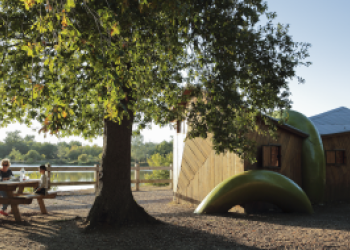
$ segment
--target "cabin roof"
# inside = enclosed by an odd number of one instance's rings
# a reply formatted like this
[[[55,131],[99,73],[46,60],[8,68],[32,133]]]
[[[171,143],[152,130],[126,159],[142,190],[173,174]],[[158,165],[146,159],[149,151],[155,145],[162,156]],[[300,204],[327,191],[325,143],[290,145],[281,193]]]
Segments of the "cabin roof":
[[[318,131],[321,136],[326,135],[343,133],[348,132],[350,132],[350,109],[349,109],[345,107],[341,107],[310,117],[309,118],[315,125],[318,130]]]
[[[278,119],[265,115],[267,117],[273,121],[274,121],[277,126],[278,127],[282,129],[286,130],[292,133],[304,138],[309,137],[309,134],[304,132],[303,131],[296,128],[290,125],[286,124],[280,124],[278,123],[279,119]]]

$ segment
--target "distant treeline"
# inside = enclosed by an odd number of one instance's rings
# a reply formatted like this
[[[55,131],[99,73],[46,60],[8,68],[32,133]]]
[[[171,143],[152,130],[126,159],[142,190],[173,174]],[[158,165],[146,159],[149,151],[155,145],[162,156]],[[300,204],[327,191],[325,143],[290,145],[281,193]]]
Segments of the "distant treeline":
[[[103,148],[97,145],[89,146],[82,146],[82,143],[78,141],[62,142],[55,144],[47,142],[43,143],[35,141],[35,136],[31,135],[21,136],[21,131],[16,130],[12,132],[7,132],[7,135],[4,141],[0,141],[0,158],[9,158],[12,162],[35,163],[42,163],[49,162],[53,164],[99,164],[102,157]],[[157,155],[163,158],[169,157],[169,153],[172,153],[172,149],[173,143],[164,141],[161,143],[152,143],[154,142],[143,143],[143,136],[135,136],[132,140],[132,162],[147,162],[151,159],[153,155]]]

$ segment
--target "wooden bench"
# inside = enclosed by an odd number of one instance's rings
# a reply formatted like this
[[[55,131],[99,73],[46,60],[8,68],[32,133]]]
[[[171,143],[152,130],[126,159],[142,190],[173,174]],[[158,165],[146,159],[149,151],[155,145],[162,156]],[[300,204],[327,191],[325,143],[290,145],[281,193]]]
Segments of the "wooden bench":
[[[31,198],[17,197],[5,197],[7,198],[0,197],[0,204],[9,204],[11,207],[12,212],[14,215],[16,221],[21,221],[21,218],[20,213],[18,207],[19,204],[30,204],[32,203],[32,199]]]
[[[37,199],[38,205],[39,203],[40,209],[42,214],[47,214],[47,212],[43,199],[52,199],[56,198],[57,194],[57,192],[50,191],[45,195],[41,195],[33,193],[29,193],[13,194],[17,197],[15,198],[19,198],[27,200]],[[29,202],[28,204],[30,204]]]

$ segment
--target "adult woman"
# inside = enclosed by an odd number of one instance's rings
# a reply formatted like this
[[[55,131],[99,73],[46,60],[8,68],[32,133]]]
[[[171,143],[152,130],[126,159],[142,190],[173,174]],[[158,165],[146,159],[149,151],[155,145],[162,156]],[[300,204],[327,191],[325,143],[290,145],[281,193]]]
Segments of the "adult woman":
[[[11,170],[9,168],[11,164],[9,159],[6,158],[2,160],[1,163],[2,168],[0,170],[0,180],[4,181],[5,180],[9,180],[11,175],[13,175]],[[5,215],[3,216],[8,216],[8,212],[7,214],[6,212],[8,205],[9,204],[3,204],[2,210],[0,210],[0,214]],[[0,196],[5,197],[7,197],[7,195],[5,191],[0,191]]]

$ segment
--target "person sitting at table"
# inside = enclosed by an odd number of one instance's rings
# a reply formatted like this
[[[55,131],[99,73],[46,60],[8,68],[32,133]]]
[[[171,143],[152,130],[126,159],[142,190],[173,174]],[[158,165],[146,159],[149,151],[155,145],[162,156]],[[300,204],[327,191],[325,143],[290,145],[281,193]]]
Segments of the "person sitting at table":
[[[2,168],[0,170],[0,178],[2,181],[7,180],[9,180],[11,175],[13,175],[11,170],[9,168],[11,164],[9,159],[6,158],[2,160],[1,163]],[[9,204],[3,204],[2,210],[0,210],[0,214],[5,215],[3,216],[8,216],[8,212],[7,214],[6,212],[8,205]],[[6,191],[0,191],[0,196],[5,197],[3,198],[7,197],[7,195]]]
[[[39,168],[39,169],[41,176],[41,181],[39,186],[36,190],[35,192],[36,194],[40,194],[45,195],[46,193],[46,191],[48,187],[48,182],[47,177],[45,173],[46,171],[46,167],[45,165],[41,165]]]

